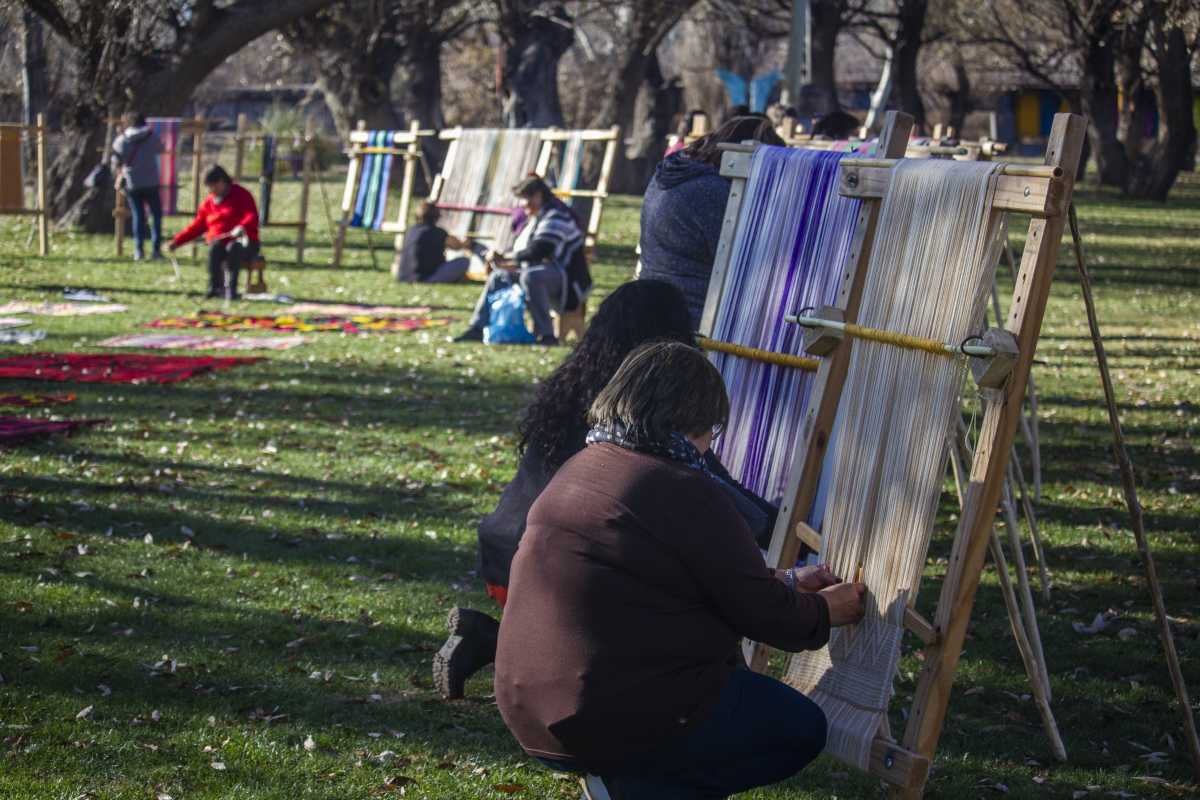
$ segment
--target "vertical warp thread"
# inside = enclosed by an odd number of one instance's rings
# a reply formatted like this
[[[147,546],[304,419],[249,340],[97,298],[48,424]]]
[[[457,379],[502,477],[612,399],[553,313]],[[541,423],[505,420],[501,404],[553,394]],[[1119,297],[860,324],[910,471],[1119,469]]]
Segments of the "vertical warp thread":
[[[861,565],[868,591],[866,616],[860,624],[835,630],[826,649],[792,656],[786,680],[820,704],[829,720],[828,752],[864,770],[869,764],[871,743],[887,710],[898,660],[905,608],[922,571],[944,477],[946,433],[960,407],[961,365],[948,357],[856,340],[822,476],[822,559],[838,575],[853,576]],[[863,292],[859,321],[863,325],[947,341],[959,341],[979,326],[997,261],[1001,215],[991,209],[996,164],[982,162],[902,161],[894,168],[889,189],[883,201]]]
[[[847,258],[861,202],[838,194],[839,164],[845,154],[760,146],[753,156],[735,242],[714,327],[715,339],[777,352],[799,354],[804,330],[784,321],[784,317],[806,307],[831,304],[836,300],[842,268]],[[711,355],[730,392],[731,410],[729,426],[718,443],[718,454],[733,476],[757,494],[776,502],[782,498],[814,376],[810,373],[717,353]]]

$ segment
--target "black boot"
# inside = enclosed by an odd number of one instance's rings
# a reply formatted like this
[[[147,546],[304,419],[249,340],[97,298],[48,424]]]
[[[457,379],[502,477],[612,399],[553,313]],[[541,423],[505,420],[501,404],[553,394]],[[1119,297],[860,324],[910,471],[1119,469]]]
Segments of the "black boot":
[[[450,635],[433,660],[433,680],[436,688],[447,699],[458,699],[463,697],[465,683],[474,673],[495,660],[499,622],[486,614],[471,609],[455,608],[448,613],[447,624]]]

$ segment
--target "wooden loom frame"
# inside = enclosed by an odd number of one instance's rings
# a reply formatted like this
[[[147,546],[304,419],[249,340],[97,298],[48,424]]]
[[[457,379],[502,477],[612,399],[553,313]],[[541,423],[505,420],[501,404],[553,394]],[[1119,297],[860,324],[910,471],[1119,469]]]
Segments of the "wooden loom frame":
[[[271,227],[296,229],[296,264],[303,264],[308,222],[307,223],[311,187],[316,157],[314,120],[310,116],[306,119],[303,141],[300,206],[297,220],[271,221],[260,218],[260,229]],[[235,182],[242,182],[246,144],[263,140],[267,133],[250,131],[247,114],[238,114],[235,136],[235,153],[233,177]],[[261,197],[257,198],[261,217]],[[276,183],[272,177],[272,186]]]
[[[421,157],[420,137],[432,135],[434,131],[422,130],[418,121],[411,122],[407,131],[394,131],[389,147],[373,147],[369,145],[369,133],[365,121],[360,120],[349,138],[350,144],[347,154],[350,160],[342,202],[341,213],[334,241],[332,266],[340,268],[344,248],[346,232],[353,214],[360,174],[365,157],[372,154],[388,154],[405,159],[399,208],[394,222],[384,221],[379,230],[396,234],[396,246],[399,250],[408,226],[409,210],[412,198],[416,166]],[[387,187],[383,187],[386,202]]]
[[[201,162],[203,155],[203,145],[208,123],[212,121],[200,116],[188,118],[180,118],[180,136],[192,135],[193,161],[191,175],[191,189],[192,205],[190,211],[177,211],[171,214],[164,213],[163,217],[193,217],[199,209],[201,190]],[[117,257],[124,254],[125,222],[131,215],[129,210],[125,191],[118,187],[115,192],[115,202],[113,211],[114,223],[114,244]],[[108,141],[103,158],[106,163],[112,155],[112,142]],[[197,244],[193,242],[191,252],[194,259],[197,252]],[[175,150],[175,157],[177,162],[179,151]]]
[[[917,798],[923,793],[945,717],[955,673],[992,532],[1015,433],[1067,215],[1086,128],[1083,117],[1060,113],[1055,119],[1042,167],[1009,166],[999,171],[992,209],[1032,215],[1005,327],[1016,337],[1020,353],[1006,386],[986,402],[976,453],[963,494],[963,505],[935,615],[929,620],[910,606],[904,624],[923,643],[925,656],[905,731],[899,743],[888,734],[887,714],[871,748],[870,773],[887,782],[894,797]],[[824,457],[848,371],[851,342],[848,338],[820,364],[801,433],[804,441],[792,465],[768,560],[772,566],[795,564],[802,541],[819,550],[821,538],[805,524],[814,503]],[[842,160],[841,192],[864,200],[837,302],[849,322],[856,319],[880,210],[896,160],[904,154],[912,117],[890,112],[880,137],[882,158]],[[729,263],[744,191],[744,181],[733,181],[709,294],[719,297]],[[750,157],[733,151],[724,156],[722,173],[745,178],[749,173]],[[716,302],[709,302],[702,320],[701,333],[710,334],[715,320]],[[758,645],[751,660],[752,668],[762,670],[769,651]]]
[[[537,175],[544,177],[560,144],[566,142],[573,134],[578,134],[585,145],[590,142],[604,142],[605,148],[595,189],[553,189],[559,198],[589,198],[593,201],[585,232],[585,246],[590,253],[598,239],[605,201],[609,197],[608,189],[620,134],[619,125],[605,129],[588,129],[572,130],[553,128],[542,129],[540,133],[541,146],[535,168]],[[464,129],[460,126],[440,131],[438,135],[439,139],[449,142],[449,147],[439,173],[435,178],[428,198],[429,202],[437,202],[444,188],[447,176],[453,167],[458,151],[458,145]]]
[[[35,204],[33,208],[0,209],[0,216],[32,216],[37,218],[38,232],[38,254],[42,257],[49,255],[49,212],[46,193],[46,138],[47,130],[44,114],[36,114],[35,125],[1,123],[0,127],[10,130],[17,130],[19,134],[30,134],[34,135],[36,168],[35,173]],[[21,205],[24,206],[24,185],[22,172],[21,183]]]

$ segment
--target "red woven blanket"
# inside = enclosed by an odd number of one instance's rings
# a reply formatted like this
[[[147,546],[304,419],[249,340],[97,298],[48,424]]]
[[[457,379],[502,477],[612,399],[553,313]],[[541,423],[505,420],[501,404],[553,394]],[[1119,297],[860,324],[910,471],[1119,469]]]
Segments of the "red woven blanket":
[[[252,357],[225,357],[122,354],[37,353],[0,359],[0,378],[49,381],[117,384],[128,383],[167,383],[181,381],[204,372],[226,369],[260,360]]]

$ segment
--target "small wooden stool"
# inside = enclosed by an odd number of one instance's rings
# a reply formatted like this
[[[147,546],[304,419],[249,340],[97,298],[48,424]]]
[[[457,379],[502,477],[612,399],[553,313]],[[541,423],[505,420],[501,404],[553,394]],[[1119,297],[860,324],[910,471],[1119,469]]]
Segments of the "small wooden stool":
[[[561,312],[552,311],[555,334],[560,343],[565,343],[568,334],[574,333],[576,339],[581,341],[586,325],[585,321],[587,306],[584,300],[574,310]]]
[[[246,293],[266,293],[268,290],[264,275],[265,265],[265,259],[259,256],[246,265],[247,278]]]

